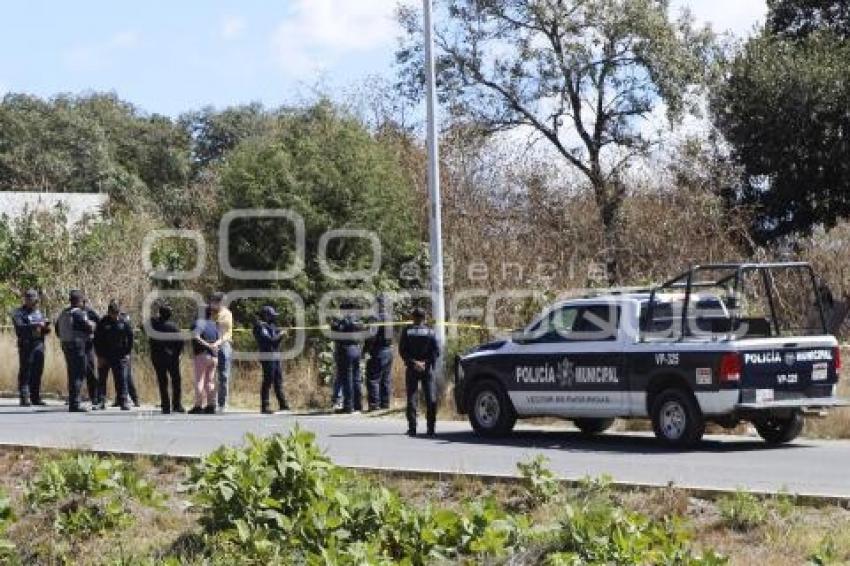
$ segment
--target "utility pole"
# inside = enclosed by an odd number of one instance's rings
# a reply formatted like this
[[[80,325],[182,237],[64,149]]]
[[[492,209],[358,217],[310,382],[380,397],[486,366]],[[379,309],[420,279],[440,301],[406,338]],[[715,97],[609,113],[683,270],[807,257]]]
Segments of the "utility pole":
[[[441,353],[445,352],[446,337],[442,239],[438,133],[436,87],[436,78],[433,33],[433,11],[432,0],[423,0],[424,9],[425,63],[427,86],[427,134],[428,156],[428,180],[430,203],[430,239],[431,287],[436,336]],[[443,384],[445,360],[441,360],[437,369],[438,383]]]

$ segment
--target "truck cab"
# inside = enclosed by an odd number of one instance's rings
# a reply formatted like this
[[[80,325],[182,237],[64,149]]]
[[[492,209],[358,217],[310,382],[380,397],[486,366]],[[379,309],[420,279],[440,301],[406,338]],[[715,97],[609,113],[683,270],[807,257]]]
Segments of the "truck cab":
[[[458,411],[467,414],[474,429],[484,436],[508,434],[518,418],[549,416],[571,419],[581,431],[592,435],[608,429],[616,418],[651,418],[656,436],[670,446],[689,446],[700,440],[708,421],[732,428],[742,421],[751,421],[761,436],[770,443],[790,442],[802,431],[804,414],[845,404],[835,396],[842,361],[836,338],[828,334],[813,272],[808,264],[722,264],[692,267],[688,272],[652,289],[602,293],[557,302],[511,338],[485,344],[460,357],[455,364],[455,394]],[[790,314],[793,306],[804,306],[802,313]],[[783,282],[791,273],[793,285]]]

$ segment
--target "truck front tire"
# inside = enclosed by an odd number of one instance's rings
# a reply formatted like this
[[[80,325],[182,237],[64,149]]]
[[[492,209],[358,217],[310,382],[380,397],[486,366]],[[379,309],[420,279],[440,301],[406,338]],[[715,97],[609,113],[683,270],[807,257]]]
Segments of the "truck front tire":
[[[590,418],[579,418],[577,419],[573,419],[573,424],[585,435],[593,435],[600,434],[612,427],[616,419]]]
[[[689,392],[681,389],[668,389],[659,393],[652,402],[651,413],[653,428],[656,437],[669,447],[682,448],[689,447],[697,443],[702,438],[705,428],[705,421],[693,395]]]
[[[475,432],[482,436],[489,437],[500,437],[505,436],[511,432],[516,422],[517,417],[513,405],[502,387],[494,381],[484,380],[475,383],[470,389],[467,411],[470,422]]]
[[[793,441],[802,431],[804,423],[804,417],[800,411],[794,411],[789,417],[779,417],[770,415],[762,419],[753,420],[753,424],[760,436],[769,444],[783,444]]]

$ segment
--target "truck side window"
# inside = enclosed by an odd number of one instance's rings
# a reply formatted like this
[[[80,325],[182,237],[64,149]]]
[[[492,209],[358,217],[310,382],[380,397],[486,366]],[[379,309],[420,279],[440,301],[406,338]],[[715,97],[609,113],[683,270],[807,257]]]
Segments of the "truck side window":
[[[614,305],[591,305],[582,309],[569,336],[569,341],[611,341],[616,340],[620,316],[620,308]]]
[[[619,307],[611,305],[594,305],[586,307],[564,307],[553,311],[538,325],[532,329],[533,337],[526,343],[547,343],[601,341],[611,341],[616,340],[620,313]]]

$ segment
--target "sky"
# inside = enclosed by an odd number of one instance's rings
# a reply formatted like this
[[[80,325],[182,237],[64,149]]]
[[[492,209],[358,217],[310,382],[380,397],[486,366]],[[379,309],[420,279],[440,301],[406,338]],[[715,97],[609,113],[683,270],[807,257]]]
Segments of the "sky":
[[[0,1],[0,93],[23,92],[49,97],[61,92],[112,91],[149,112],[173,116],[208,105],[218,107],[258,101],[272,107],[310,97],[317,89],[330,93],[367,80],[371,76],[392,74],[393,56],[400,33],[393,16],[398,0],[243,0],[239,2],[219,0],[148,0],[144,2],[121,2],[101,0],[77,0],[68,3],[52,0]],[[673,10],[690,9],[698,21],[709,23],[717,30],[746,35],[765,17],[765,0],[672,0]]]

